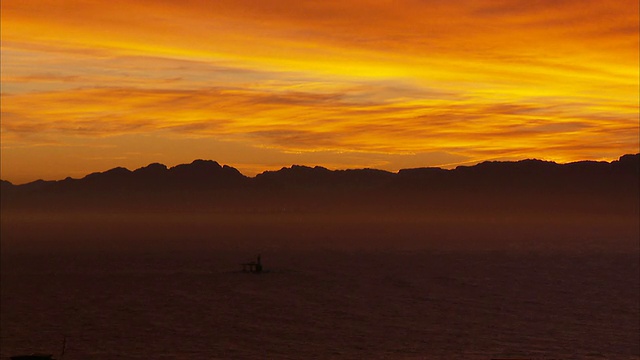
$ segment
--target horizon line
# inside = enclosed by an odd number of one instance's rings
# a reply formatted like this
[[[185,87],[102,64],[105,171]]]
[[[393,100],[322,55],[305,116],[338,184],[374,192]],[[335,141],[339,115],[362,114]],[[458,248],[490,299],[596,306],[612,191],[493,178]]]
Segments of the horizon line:
[[[198,158],[193,160],[189,163],[180,163],[173,166],[168,166],[159,162],[152,162],[144,166],[139,167],[132,170],[123,166],[117,166],[101,171],[90,172],[79,178],[74,178],[70,176],[60,179],[47,180],[40,178],[31,181],[20,183],[16,183],[0,178],[0,181],[9,183],[15,186],[25,185],[37,182],[54,182],[68,180],[66,179],[80,180],[92,174],[99,174],[111,171],[117,169],[123,169],[132,173],[137,170],[145,168],[155,164],[162,165],[168,170],[175,168],[182,165],[189,165],[198,161],[209,162],[213,162],[222,168],[226,167],[234,169],[243,176],[249,178],[255,178],[260,175],[269,172],[276,172],[285,169],[290,169],[294,167],[321,168],[331,171],[370,170],[382,171],[393,174],[397,174],[404,170],[421,169],[439,169],[449,171],[454,170],[462,166],[474,166],[488,162],[515,163],[525,161],[537,161],[565,165],[583,162],[612,163],[619,160],[625,156],[640,156],[640,153],[631,153],[623,154],[611,161],[603,160],[588,160],[590,159],[566,162],[560,162],[535,158],[525,158],[517,160],[496,160],[501,157],[494,157],[477,160],[473,160],[449,163],[432,166],[426,166],[403,168],[396,171],[393,171],[370,167],[354,168],[330,168],[319,165],[308,165],[292,164],[288,166],[284,166],[276,170],[264,170],[252,176],[246,175],[237,168],[226,164],[222,164],[215,160]],[[445,167],[454,165],[458,166],[447,168]],[[470,165],[462,165],[464,164],[472,164]]]

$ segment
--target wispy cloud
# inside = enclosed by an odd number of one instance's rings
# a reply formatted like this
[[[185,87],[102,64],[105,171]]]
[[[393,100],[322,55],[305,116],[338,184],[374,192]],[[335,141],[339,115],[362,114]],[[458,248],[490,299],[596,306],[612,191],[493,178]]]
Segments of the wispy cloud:
[[[267,1],[149,0],[121,1],[40,0],[2,3],[2,159],[15,150],[69,141],[91,144],[129,136],[139,139],[153,135],[154,141],[172,144],[182,138],[241,144],[244,159],[234,160],[256,166],[256,157],[267,167],[285,158],[282,154],[332,154],[321,157],[326,164],[386,164],[406,162],[449,163],[515,156],[548,158],[557,161],[608,157],[638,150],[639,11],[637,1],[411,0],[302,1],[285,0]],[[182,142],[181,152],[199,158],[202,148]],[[108,158],[112,155],[94,153],[94,158]],[[258,156],[261,152],[278,161]],[[3,166],[4,175],[12,168]]]

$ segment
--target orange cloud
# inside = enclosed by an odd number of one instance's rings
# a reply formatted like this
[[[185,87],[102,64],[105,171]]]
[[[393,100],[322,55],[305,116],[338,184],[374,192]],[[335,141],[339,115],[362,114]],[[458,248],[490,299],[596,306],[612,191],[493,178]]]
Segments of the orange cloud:
[[[325,153],[324,164],[340,164],[344,154],[367,154],[347,162],[352,165],[391,164],[390,156],[411,156],[415,154],[449,154],[438,159],[471,161],[489,158],[541,157],[553,160],[607,159],[638,150],[639,66],[638,1],[520,1],[361,0],[353,1],[176,1],[147,0],[125,1],[35,0],[2,2],[2,157],[19,160],[18,149],[39,148],[76,140],[89,148],[95,139],[153,135],[155,140],[172,144],[179,139],[209,139],[242,145],[243,158],[234,161],[255,165],[260,151],[280,160],[285,153]],[[200,159],[199,147],[181,149]],[[12,176],[11,164],[3,166],[3,175]],[[418,155],[415,166],[428,162]],[[276,165],[264,158],[265,168]]]

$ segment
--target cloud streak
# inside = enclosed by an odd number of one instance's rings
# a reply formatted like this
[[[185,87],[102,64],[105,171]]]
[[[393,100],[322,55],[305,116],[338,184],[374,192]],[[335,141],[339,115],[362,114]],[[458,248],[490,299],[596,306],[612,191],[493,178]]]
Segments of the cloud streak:
[[[187,0],[180,2],[157,0],[113,1],[81,0],[35,0],[2,3],[2,150],[12,159],[21,159],[15,150],[74,139],[90,147],[93,139],[153,136],[158,142],[175,143],[176,139],[207,139],[242,145],[242,162],[254,164],[258,153],[332,153],[336,159],[322,158],[328,164],[338,164],[342,153],[394,156],[426,161],[410,154],[437,154],[440,159],[482,160],[489,156],[539,157],[559,161],[606,159],[638,150],[639,46],[637,1],[523,1],[519,0],[479,1],[402,0],[310,1],[277,0],[268,2]],[[194,158],[205,157],[200,148],[186,146]],[[12,177],[11,164],[2,171]],[[106,154],[94,154],[94,158],[110,157]],[[274,165],[264,158],[265,167]]]

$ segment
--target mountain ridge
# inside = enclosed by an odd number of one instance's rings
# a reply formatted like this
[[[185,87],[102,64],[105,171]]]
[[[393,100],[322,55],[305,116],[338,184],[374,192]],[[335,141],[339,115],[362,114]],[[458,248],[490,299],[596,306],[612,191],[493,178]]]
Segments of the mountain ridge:
[[[2,180],[2,211],[24,210],[28,211],[83,210],[144,211],[282,212],[305,212],[452,213],[535,213],[539,215],[566,213],[581,213],[634,215],[640,212],[639,195],[640,154],[625,155],[611,162],[584,161],[565,164],[533,159],[507,162],[491,161],[448,169],[430,167],[405,169],[396,172],[374,169],[329,170],[323,167],[294,165],[248,177],[236,169],[212,160],[199,160],[170,167],[156,162],[134,170],[118,167],[102,172],[91,173],[79,179],[67,178],[63,180],[47,181],[39,180],[18,186]]]
[[[186,173],[194,169],[206,175],[202,170],[208,169],[218,173],[223,172],[240,174],[247,179],[254,179],[275,173],[301,171],[307,172],[314,171],[319,171],[327,173],[336,173],[364,171],[392,174],[397,174],[415,172],[440,172],[463,171],[467,169],[475,169],[491,167],[498,165],[527,164],[543,164],[553,166],[568,167],[602,164],[613,164],[623,162],[635,166],[640,163],[640,153],[636,154],[626,154],[610,162],[604,161],[584,160],[562,164],[551,161],[532,158],[513,161],[484,161],[474,165],[460,165],[452,169],[446,169],[438,167],[428,167],[406,168],[401,169],[396,172],[372,168],[337,169],[333,170],[320,166],[311,166],[295,164],[276,170],[266,170],[251,177],[245,175],[235,168],[228,165],[221,165],[215,160],[194,159],[190,164],[180,164],[170,167],[160,163],[151,163],[145,166],[132,170],[120,166],[103,171],[90,173],[80,178],[67,177],[61,180],[47,180],[39,179],[21,184],[15,184],[7,180],[0,179],[3,186],[8,185],[16,187],[26,186],[36,183],[53,183],[67,181],[75,181],[96,178],[100,176],[111,176],[127,174],[151,174],[160,175],[165,172],[172,173]]]

